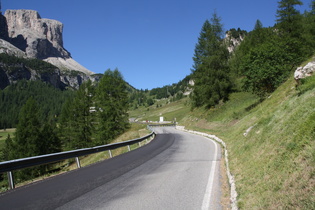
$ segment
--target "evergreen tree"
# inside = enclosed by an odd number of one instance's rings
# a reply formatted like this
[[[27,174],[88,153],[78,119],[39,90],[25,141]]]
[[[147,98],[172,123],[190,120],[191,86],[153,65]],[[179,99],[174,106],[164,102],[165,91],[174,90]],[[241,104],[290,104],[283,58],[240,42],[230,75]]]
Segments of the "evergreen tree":
[[[285,43],[286,52],[290,54],[295,58],[292,61],[292,67],[300,63],[307,57],[311,54],[309,46],[305,45],[306,41],[303,37],[303,32],[304,34],[302,23],[302,17],[299,11],[294,7],[304,5],[300,0],[282,0],[278,2],[277,19],[277,27],[280,32],[280,36],[282,37],[281,41]]]
[[[193,69],[193,78],[195,82],[193,93],[192,95],[193,107],[199,107],[204,105],[208,108],[217,104],[221,100],[227,100],[232,87],[232,83],[229,76],[229,72],[228,61],[229,53],[226,46],[223,41],[223,28],[219,18],[215,12],[210,21],[206,20],[203,26],[198,39],[198,42],[195,48],[195,53],[193,58],[194,62]]]
[[[315,0],[312,0],[310,7],[311,7],[311,12],[310,13],[314,15],[315,15]]]
[[[43,154],[40,150],[41,141],[43,141],[41,134],[41,124],[39,120],[39,110],[34,99],[30,97],[27,101],[25,105],[21,110],[19,117],[19,122],[17,126],[15,137],[16,145],[16,152],[18,158],[27,157]]]
[[[44,123],[44,124],[41,130],[41,136],[42,140],[40,145],[38,145],[41,152],[41,154],[47,154],[54,153],[62,151],[61,145],[61,141],[57,135],[56,128],[55,130],[56,126],[54,123]]]
[[[72,99],[67,99],[63,105],[62,108],[60,116],[58,121],[59,121],[58,131],[59,137],[61,140],[63,149],[68,150],[69,150],[72,148],[71,143],[74,138],[73,137],[72,127],[73,117],[74,114],[72,110]]]
[[[279,28],[280,28],[285,31],[285,32],[290,33],[294,32],[298,26],[298,22],[301,16],[300,17],[300,13],[295,7],[299,5],[300,6],[304,4],[299,0],[282,0],[278,2],[277,18],[277,23],[279,24]]]
[[[66,150],[82,148],[92,146],[94,146],[92,135],[94,134],[94,126],[93,124],[95,120],[91,109],[94,105],[95,89],[90,80],[81,85],[75,96],[73,100],[67,100],[63,107],[60,118],[60,133],[64,146]]]
[[[210,40],[209,39],[211,31],[211,25],[209,21],[210,20],[206,20],[202,27],[198,40],[198,42],[195,47],[195,53],[193,59],[194,63],[193,68],[193,72],[197,71],[199,67],[202,63],[202,59],[205,57],[207,57],[209,52],[205,51],[207,50],[207,44]]]
[[[257,18],[255,25],[254,30],[259,30],[263,28],[263,26],[262,22],[258,19]]]
[[[1,160],[4,160],[5,161],[14,159],[16,156],[14,153],[14,147],[15,149],[14,143],[10,135],[9,134],[5,141],[5,145],[2,151],[2,155]]]
[[[60,141],[53,129],[55,127],[51,124],[45,123],[43,127],[40,125],[42,124],[39,119],[39,109],[34,99],[33,98],[29,98],[24,106],[23,106],[19,115],[19,121],[16,130],[14,140],[9,135],[6,140],[4,149],[3,150],[3,159],[8,160],[29,157],[52,153],[61,151],[61,146]],[[48,166],[41,166],[37,167],[29,168],[17,171],[16,174],[17,178],[22,180],[30,178],[38,175],[46,170]]]
[[[73,117],[74,121],[72,123],[74,142],[72,142],[72,147],[77,148],[82,148],[90,146],[94,146],[92,140],[92,135],[94,132],[93,120],[93,116],[90,110],[94,105],[93,101],[94,93],[94,88],[90,80],[82,84],[76,94],[76,96],[73,102]]]
[[[308,46],[309,55],[311,55],[314,53],[315,45],[315,0],[313,0],[311,3],[310,7],[310,11],[304,13],[302,25],[303,27],[303,32],[301,36],[301,37],[303,40],[303,44],[306,46]]]
[[[41,124],[39,120],[39,110],[34,99],[33,98],[29,98],[24,106],[23,106],[19,115],[19,122],[16,129],[15,136],[13,144],[9,144],[7,145],[14,145],[13,149],[12,147],[10,158],[15,158],[13,159],[36,156],[43,154],[41,150],[42,148],[41,146],[45,140],[42,138],[41,131]],[[23,180],[31,178],[40,174],[40,167],[32,167],[34,168],[29,168],[17,171],[15,176],[19,179]]]
[[[128,107],[129,109],[128,100],[128,96],[126,90],[126,83],[118,69],[112,70],[108,69],[104,74],[99,83],[96,90],[96,112],[98,116],[97,121],[97,128],[98,140],[99,144],[104,144],[108,143],[115,137],[120,134],[129,126],[128,119]]]

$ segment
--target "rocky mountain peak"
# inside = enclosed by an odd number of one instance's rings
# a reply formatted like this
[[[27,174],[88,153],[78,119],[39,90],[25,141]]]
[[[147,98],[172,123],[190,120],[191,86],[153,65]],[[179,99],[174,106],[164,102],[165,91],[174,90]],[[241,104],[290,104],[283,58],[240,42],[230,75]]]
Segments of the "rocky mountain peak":
[[[7,10],[3,16],[0,12],[0,90],[20,79],[33,80],[40,80],[49,83],[57,88],[63,89],[69,87],[76,89],[85,81],[89,80],[94,81],[98,80],[100,76],[93,73],[81,65],[73,59],[70,54],[63,46],[63,24],[56,20],[46,19],[42,18],[37,11],[31,10]],[[37,65],[33,65],[34,59],[31,58],[41,59],[59,68],[50,67],[46,69]],[[8,62],[13,60],[17,63]],[[18,57],[19,59],[13,58]]]
[[[25,51],[28,57],[43,59],[50,57],[58,57],[69,58],[71,54],[63,48],[63,41],[62,37],[63,25],[62,23],[56,20],[42,19],[37,11],[31,10],[7,10],[4,15],[6,19],[8,28],[8,35],[14,45],[23,51]]]
[[[70,53],[63,47],[63,24],[56,20],[42,18],[37,11],[31,10],[23,10],[7,10],[4,15],[0,14],[0,23],[1,21],[0,30],[1,28],[0,38],[8,42],[25,53],[26,57],[40,59],[57,66],[61,71],[74,70],[82,72],[88,75],[92,75],[93,73],[81,65],[72,58]],[[1,42],[0,44],[0,52],[12,52],[9,54],[20,54],[20,52],[13,52],[13,48],[5,49],[8,44],[4,45],[1,44],[6,42]]]

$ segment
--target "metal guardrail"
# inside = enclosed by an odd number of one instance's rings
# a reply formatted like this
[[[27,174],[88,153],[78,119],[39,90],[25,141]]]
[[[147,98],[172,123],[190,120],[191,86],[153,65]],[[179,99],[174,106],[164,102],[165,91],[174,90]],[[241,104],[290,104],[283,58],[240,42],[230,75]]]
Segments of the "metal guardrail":
[[[130,145],[138,143],[155,135],[155,134],[152,130],[152,133],[146,136],[139,138],[118,143],[109,144],[100,146],[69,151],[44,155],[37,156],[19,159],[8,161],[0,162],[0,173],[7,172],[8,176],[9,184],[11,189],[14,189],[14,181],[12,171],[34,166],[51,163],[60,161],[72,158],[76,158],[77,167],[79,168],[81,167],[79,157],[104,151],[109,151],[110,157],[112,157],[111,150],[126,146],[128,146],[128,150],[130,151]]]

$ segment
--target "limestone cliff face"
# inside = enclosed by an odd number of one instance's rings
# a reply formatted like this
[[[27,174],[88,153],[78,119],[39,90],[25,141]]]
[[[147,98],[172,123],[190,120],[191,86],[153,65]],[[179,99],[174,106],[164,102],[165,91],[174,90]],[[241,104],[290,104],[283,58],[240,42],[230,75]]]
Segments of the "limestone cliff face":
[[[22,57],[26,58],[27,57],[25,52],[24,52],[13,45],[9,42],[6,41],[2,39],[0,39],[0,53],[4,53],[10,55],[12,55],[18,57]]]
[[[99,76],[93,76],[94,73],[90,71],[71,58],[70,54],[63,46],[63,24],[56,20],[47,19],[41,18],[38,12],[33,10],[7,10],[4,15],[0,14],[0,53],[26,58],[35,58],[43,60],[56,66],[56,69],[49,73],[47,72],[43,73],[40,69],[32,69],[26,66],[21,63],[11,66],[6,65],[0,61],[0,89],[2,89],[8,85],[13,83],[17,80],[21,79],[34,80],[41,80],[51,84],[56,87],[62,89],[66,87],[71,87],[77,89],[84,81],[89,80],[95,81],[99,79]]]
[[[34,58],[43,59],[50,57],[58,57],[69,58],[71,54],[63,48],[63,40],[62,38],[63,24],[56,20],[44,19],[41,18],[37,11],[29,10],[7,10],[4,15],[6,19],[8,28],[8,35],[11,39],[14,45],[20,49],[26,52],[27,56]]]
[[[41,18],[38,12],[33,10],[7,10],[0,20],[3,26],[3,35],[0,34],[0,38],[7,41],[25,53],[27,57],[41,59],[46,61],[56,66],[62,70],[73,70],[80,71],[86,74],[90,75],[94,74],[71,58],[71,54],[63,47],[63,24],[56,20],[47,19]]]
[[[7,24],[6,19],[2,14],[0,11],[0,39],[8,40],[8,28]]]

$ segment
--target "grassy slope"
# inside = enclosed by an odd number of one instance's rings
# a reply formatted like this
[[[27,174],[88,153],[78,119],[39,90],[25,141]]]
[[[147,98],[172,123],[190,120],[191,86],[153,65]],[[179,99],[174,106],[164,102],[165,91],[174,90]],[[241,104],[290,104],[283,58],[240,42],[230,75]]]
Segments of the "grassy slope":
[[[315,93],[314,89],[307,92],[299,96],[294,88],[295,84],[294,80],[290,79],[277,90],[270,98],[266,100],[237,122],[231,127],[226,128],[221,135],[227,142],[229,146],[232,170],[236,177],[238,190],[240,194],[239,199],[239,203],[240,207],[249,208],[303,208],[310,209],[315,207],[314,191],[315,187],[315,132]],[[243,134],[250,126],[254,126],[245,138]]]
[[[260,104],[256,97],[248,93],[236,93],[232,94],[229,102],[211,110],[197,109],[191,112],[187,100],[166,105],[158,109],[151,107],[145,116],[156,119],[161,112],[164,116],[177,117],[180,124],[184,125],[188,128],[216,135],[224,140],[228,146],[231,171],[235,176],[237,184],[239,207],[246,209],[315,209],[315,79],[314,75],[310,81],[297,90],[293,78],[288,80],[267,99]],[[249,127],[252,127],[247,136],[243,135]]]
[[[175,117],[177,121],[179,121],[185,117],[186,113],[190,111],[190,107],[188,103],[187,105],[188,98],[184,98],[184,99],[172,103],[168,103],[167,100],[160,100],[158,103],[162,105],[162,107],[156,107],[156,105],[151,106],[147,108],[146,107],[142,107],[138,109],[130,111],[129,116],[130,114],[130,117],[136,118],[141,121],[159,121],[159,115],[163,116],[165,121],[173,121]]]

